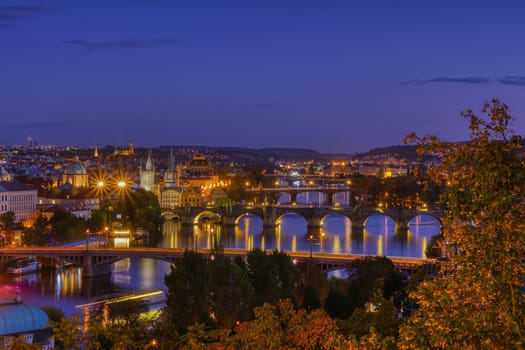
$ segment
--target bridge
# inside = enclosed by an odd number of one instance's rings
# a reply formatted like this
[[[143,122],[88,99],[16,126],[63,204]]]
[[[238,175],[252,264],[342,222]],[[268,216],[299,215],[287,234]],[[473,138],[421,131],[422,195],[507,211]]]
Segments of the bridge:
[[[82,273],[84,277],[92,277],[97,275],[111,273],[111,264],[119,260],[134,257],[155,259],[173,263],[178,259],[182,258],[184,253],[188,249],[176,248],[88,248],[55,248],[33,247],[31,248],[4,248],[0,250],[0,263],[6,264],[13,260],[29,256],[33,257],[63,260],[83,267]],[[366,257],[362,255],[350,255],[307,252],[285,252],[294,262],[299,264],[308,262],[312,259],[325,271],[344,268],[349,262]],[[400,257],[388,257],[400,272],[409,272],[429,262],[425,259]],[[250,251],[239,249],[225,249],[223,254],[232,259],[238,256],[245,259]],[[212,257],[214,253],[211,249],[197,249],[197,253]]]
[[[297,203],[297,195],[303,193],[321,193],[326,197],[323,205],[330,206],[334,205],[335,201],[335,195],[341,193],[348,193],[353,195],[349,197],[350,202],[349,204],[353,206],[355,203],[354,194],[362,195],[363,191],[357,188],[345,185],[333,185],[331,186],[318,186],[296,187],[282,187],[270,188],[254,187],[246,190],[246,192],[254,194],[259,197],[259,202],[268,202],[268,196],[272,197],[272,199],[275,199],[275,195],[285,193],[290,196],[290,203]]]
[[[351,221],[353,229],[363,229],[369,217],[376,215],[384,215],[392,218],[396,225],[396,232],[407,232],[410,221],[417,216],[422,215],[430,215],[440,221],[443,215],[443,211],[439,210],[396,208],[367,208],[358,206],[352,208],[332,206],[331,207],[325,206],[321,207],[293,205],[263,205],[250,206],[242,205],[235,205],[227,207],[200,207],[166,208],[162,208],[163,216],[169,219],[175,219],[186,225],[194,225],[205,219],[218,223],[226,225],[237,225],[241,217],[248,214],[255,215],[261,218],[265,227],[277,226],[285,215],[293,213],[302,216],[307,222],[309,228],[314,229],[321,227],[325,218],[329,215],[343,215]]]

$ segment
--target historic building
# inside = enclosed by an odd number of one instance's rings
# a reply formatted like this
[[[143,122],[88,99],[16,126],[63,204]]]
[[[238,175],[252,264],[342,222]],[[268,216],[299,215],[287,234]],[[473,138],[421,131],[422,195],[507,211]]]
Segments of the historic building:
[[[185,166],[183,173],[179,178],[180,182],[180,186],[201,187],[210,187],[217,183],[219,179],[214,170],[212,166],[207,159],[203,156],[196,156]]]
[[[0,214],[2,214],[11,211],[15,213],[15,219],[17,222],[30,221],[35,220],[37,199],[37,190],[23,184],[15,183],[8,183],[2,182],[0,185]]]
[[[150,191],[159,196],[160,192],[160,186],[159,181],[160,177],[158,172],[155,171],[155,168],[153,163],[151,149],[148,153],[148,155],[144,169],[140,168],[140,187],[148,191]]]
[[[173,151],[173,149],[171,149],[168,161],[168,167],[167,169],[164,173],[164,186],[165,188],[176,187],[178,186],[178,173],[176,169],[175,159]]]
[[[12,177],[11,175],[4,167],[0,166],[0,181],[6,181],[4,182],[12,181]]]
[[[178,173],[176,169],[175,160],[173,152],[173,149],[171,149],[168,161],[168,167],[164,174],[163,181],[164,179],[164,185],[160,192],[159,201],[162,208],[174,208],[180,206],[180,192],[177,187],[178,183]]]
[[[89,187],[89,177],[86,169],[82,163],[79,160],[78,156],[75,156],[73,160],[69,162],[66,167],[62,176],[62,180],[61,182],[63,185],[68,184],[72,185],[74,187]]]
[[[190,186],[180,187],[180,206],[185,207],[198,207],[202,205],[202,197],[200,191],[201,190],[197,187]]]
[[[132,141],[130,141],[127,149],[118,150],[116,146],[114,152],[113,156],[130,156],[134,155],[134,145]]]
[[[46,312],[40,308],[23,303],[18,286],[15,291],[14,297],[6,300],[0,300],[0,349],[11,349],[14,341],[15,337],[23,337],[24,343],[39,349],[54,349],[54,344],[53,329]]]
[[[181,199],[180,201],[181,194],[180,189],[175,187],[166,187],[161,191],[160,198],[160,206],[163,208],[168,208],[173,209],[181,206]]]

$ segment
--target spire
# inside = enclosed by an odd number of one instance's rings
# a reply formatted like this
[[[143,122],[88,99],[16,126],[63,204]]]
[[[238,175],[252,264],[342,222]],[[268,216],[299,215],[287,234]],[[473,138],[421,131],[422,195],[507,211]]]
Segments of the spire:
[[[152,155],[151,149],[149,149],[148,152],[148,156],[145,167],[145,171],[152,171],[154,170],[153,163],[151,155]]]
[[[96,145],[94,152],[94,157],[97,158],[99,157],[98,149],[98,145]]]
[[[168,162],[168,171],[171,172],[175,172],[175,158],[173,153],[173,149],[171,146],[170,153],[170,154]]]

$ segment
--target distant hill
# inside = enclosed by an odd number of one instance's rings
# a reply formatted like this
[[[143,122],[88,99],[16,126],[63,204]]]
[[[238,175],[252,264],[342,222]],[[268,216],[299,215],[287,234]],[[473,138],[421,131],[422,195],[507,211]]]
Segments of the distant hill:
[[[353,159],[362,160],[368,158],[372,158],[380,156],[391,156],[398,159],[406,159],[409,161],[416,161],[421,156],[418,156],[415,145],[395,145],[397,146],[392,146],[375,148],[367,152],[361,153],[354,155]]]

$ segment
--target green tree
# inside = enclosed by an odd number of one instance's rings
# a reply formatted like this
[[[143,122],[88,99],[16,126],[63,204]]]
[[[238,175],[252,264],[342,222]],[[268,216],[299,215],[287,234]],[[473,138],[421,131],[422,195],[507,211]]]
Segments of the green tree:
[[[81,330],[82,322],[80,315],[75,315],[70,318],[62,318],[57,322],[52,322],[53,326],[54,326],[53,330],[58,347],[61,348],[71,350],[78,350],[82,349],[83,335]]]
[[[39,215],[32,226],[25,230],[25,232],[23,240],[25,245],[32,246],[46,246],[49,242],[49,233],[48,227],[49,223],[47,219],[43,216]]]
[[[182,259],[177,260],[171,267],[170,273],[165,276],[164,281],[168,289],[166,296],[166,305],[165,310],[167,322],[174,326],[179,334],[183,334],[187,332],[187,327],[198,323],[211,324],[209,312],[210,302],[211,279],[209,266],[202,255],[194,252],[186,251]]]
[[[255,293],[250,281],[247,271],[232,262],[222,254],[214,254],[214,258],[210,263],[211,287],[211,303],[210,308],[216,323],[219,328],[226,328],[231,329],[237,322],[247,320],[251,318],[255,297]]]
[[[247,258],[247,268],[249,272],[250,279],[256,293],[256,305],[261,305],[264,303],[274,303],[281,299],[289,298],[295,301],[295,294],[299,285],[301,275],[299,270],[286,253],[275,251],[269,254],[257,248],[249,252]]]
[[[445,241],[457,243],[459,254],[452,257],[450,263],[444,263],[437,278],[421,283],[414,296],[420,307],[401,329],[401,345],[405,348],[459,349],[476,347],[489,349],[500,348],[522,348],[525,343],[525,299],[521,290],[524,284],[525,230],[525,207],[522,202],[525,191],[525,170],[521,139],[508,128],[512,119],[506,105],[495,99],[484,105],[481,118],[469,110],[461,114],[469,122],[470,143],[446,143],[433,136],[418,138],[413,134],[408,136],[408,141],[418,142],[420,153],[438,155],[443,165],[430,171],[433,180],[446,185],[446,190],[441,199],[446,208],[446,215],[443,221],[443,233]]]
[[[9,211],[0,215],[0,225],[1,223],[3,229],[7,231],[11,231],[11,232],[15,229],[16,225],[16,217],[14,212],[13,211]]]
[[[87,226],[85,220],[78,218],[73,215],[62,210],[57,210],[54,214],[49,221],[52,229],[52,233],[54,233],[57,241],[60,242],[65,242],[77,240],[86,238],[85,237]]]

